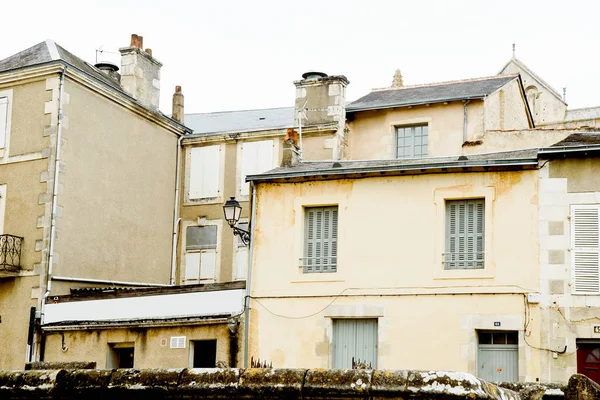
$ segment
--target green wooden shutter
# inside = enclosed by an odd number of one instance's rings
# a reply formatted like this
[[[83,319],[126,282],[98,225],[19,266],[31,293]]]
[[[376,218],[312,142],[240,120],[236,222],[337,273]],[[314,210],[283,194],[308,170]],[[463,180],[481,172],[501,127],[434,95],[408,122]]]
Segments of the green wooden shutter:
[[[445,269],[480,269],[484,268],[484,234],[485,228],[484,224],[485,218],[484,199],[478,199],[476,200],[459,200],[447,201],[446,206],[446,250],[444,257]]]
[[[305,213],[305,228],[303,270],[304,273],[336,272],[337,260],[337,231],[338,211],[337,207],[328,207],[320,208],[306,208]]]

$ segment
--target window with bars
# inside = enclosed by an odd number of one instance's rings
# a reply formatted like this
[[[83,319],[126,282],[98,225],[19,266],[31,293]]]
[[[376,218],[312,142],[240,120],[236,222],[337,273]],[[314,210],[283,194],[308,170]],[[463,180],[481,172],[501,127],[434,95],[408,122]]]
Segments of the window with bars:
[[[600,294],[600,205],[579,205],[571,207],[571,273],[573,282],[572,289],[574,294]]]
[[[396,158],[400,159],[409,158],[419,158],[426,157],[428,153],[428,125],[421,125],[417,126],[405,126],[396,128]]]
[[[444,268],[447,270],[466,269],[484,269],[485,210],[484,199],[469,199],[467,200],[456,200],[446,201],[446,251],[444,254]]]
[[[301,260],[301,264],[304,273],[331,273],[337,271],[337,253],[338,221],[338,206],[332,207],[315,207],[305,208],[304,256]]]

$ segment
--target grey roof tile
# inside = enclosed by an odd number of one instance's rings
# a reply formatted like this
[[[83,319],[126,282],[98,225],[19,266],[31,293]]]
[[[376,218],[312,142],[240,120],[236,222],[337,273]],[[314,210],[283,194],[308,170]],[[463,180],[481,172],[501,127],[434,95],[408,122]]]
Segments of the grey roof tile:
[[[446,101],[482,98],[494,92],[509,82],[517,78],[518,75],[505,75],[477,79],[437,83],[422,85],[397,88],[377,89],[353,102],[347,105],[346,110],[352,112],[374,109],[379,109],[413,105],[444,102]]]
[[[290,176],[299,176],[338,175],[369,172],[423,169],[457,167],[481,166],[499,164],[517,164],[525,160],[533,161],[537,156],[537,149],[528,149],[524,150],[491,153],[463,156],[441,157],[417,159],[369,160],[345,161],[312,161],[299,163],[291,167],[279,167],[261,174],[247,176],[249,181],[258,181],[283,178]]]
[[[0,73],[17,69],[24,68],[59,60],[64,62],[80,70],[90,76],[98,80],[123,93],[124,93],[119,83],[112,79],[90,64],[69,52],[59,45],[50,40],[46,40],[20,52],[0,61]],[[55,47],[56,53],[54,51],[51,47]]]
[[[568,136],[564,139],[554,144],[549,147],[568,147],[581,146],[600,145],[600,132],[590,132],[586,133],[574,133]]]
[[[195,134],[205,134],[235,132],[255,131],[288,128],[294,126],[294,107],[276,108],[230,111],[207,113],[185,114],[185,125],[193,130]]]

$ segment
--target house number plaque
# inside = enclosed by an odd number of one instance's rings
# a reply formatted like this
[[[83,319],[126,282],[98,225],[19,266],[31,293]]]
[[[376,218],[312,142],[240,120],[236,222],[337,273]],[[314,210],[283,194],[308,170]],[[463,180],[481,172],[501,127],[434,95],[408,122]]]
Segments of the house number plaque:
[[[596,333],[600,333],[600,325],[597,325],[593,326],[593,332]]]

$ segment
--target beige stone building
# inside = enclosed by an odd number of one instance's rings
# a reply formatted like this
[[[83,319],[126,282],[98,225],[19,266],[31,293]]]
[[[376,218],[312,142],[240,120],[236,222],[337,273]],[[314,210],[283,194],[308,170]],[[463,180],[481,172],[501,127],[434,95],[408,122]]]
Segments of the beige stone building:
[[[122,59],[121,74],[116,73],[117,67],[107,64],[92,66],[51,41],[42,42],[0,62],[0,276],[0,334],[4,344],[0,358],[1,369],[20,369],[27,360],[44,358],[44,335],[39,326],[44,324],[47,305],[57,302],[59,296],[70,294],[70,289],[85,286],[139,286],[168,285],[171,272],[173,224],[178,140],[187,130],[184,126],[162,114],[157,110],[160,63],[141,47],[141,39],[136,36],[131,46],[121,49]]]

